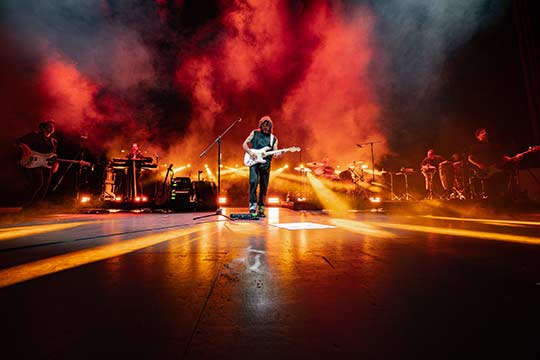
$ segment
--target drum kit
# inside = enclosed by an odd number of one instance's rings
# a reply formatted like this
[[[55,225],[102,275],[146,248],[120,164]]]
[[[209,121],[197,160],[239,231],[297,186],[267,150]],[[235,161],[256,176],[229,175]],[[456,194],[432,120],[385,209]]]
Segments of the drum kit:
[[[326,181],[326,185],[337,191],[344,191],[349,195],[353,196],[360,195],[365,197],[366,195],[365,191],[370,188],[370,184],[366,182],[365,175],[367,167],[363,161],[353,161],[346,165],[345,169],[340,171],[331,165],[326,161],[321,162],[313,161],[301,166],[295,167],[294,170],[300,172],[302,176],[310,174],[322,181]],[[303,193],[306,193],[307,177],[303,181]]]
[[[329,166],[327,162],[308,162],[303,166],[295,167],[294,170],[302,173],[303,174],[311,173],[315,176],[319,178],[334,181],[339,181],[356,183],[360,181],[364,181],[364,165],[363,161],[353,161],[347,165],[347,170],[337,171],[333,166]]]

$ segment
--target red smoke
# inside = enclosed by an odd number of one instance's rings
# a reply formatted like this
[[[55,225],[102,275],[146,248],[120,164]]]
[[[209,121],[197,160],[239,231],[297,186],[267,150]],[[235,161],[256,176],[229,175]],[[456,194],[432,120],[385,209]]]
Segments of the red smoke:
[[[65,134],[76,138],[81,135],[89,138],[85,145],[95,150],[107,150],[110,156],[121,156],[120,151],[128,146],[132,142],[144,143],[148,136],[146,128],[139,125],[130,106],[119,98],[116,94],[106,91],[100,86],[83,75],[75,65],[56,57],[48,60],[43,66],[41,74],[40,87],[42,93],[52,101],[42,110],[41,119],[51,118],[55,120],[58,130]]]
[[[268,114],[275,120],[275,128],[281,147],[296,145],[304,148],[303,157],[304,161],[317,161],[326,156],[335,165],[369,157],[354,145],[359,142],[383,139],[377,121],[379,109],[370,85],[368,67],[374,51],[370,42],[374,18],[366,8],[345,16],[343,10],[321,1],[298,14],[292,14],[281,2],[253,1],[235,1],[222,18],[222,22],[226,29],[223,41],[183,60],[176,75],[180,90],[192,97],[193,112],[192,133],[200,139],[209,139],[239,114],[247,120],[234,132],[235,138],[226,140],[237,155],[240,144],[262,115]],[[376,155],[383,155],[380,147]],[[239,156],[231,153],[227,157]]]
[[[67,55],[47,56],[41,71],[40,89],[47,102],[40,108],[41,118],[55,118],[60,131],[76,135],[88,135],[90,144],[95,150],[106,149],[113,156],[132,142],[138,142],[142,149],[152,147],[164,157],[164,151],[170,150],[170,162],[194,164],[203,148],[239,116],[245,119],[223,139],[224,162],[238,162],[241,158],[241,143],[262,115],[269,114],[273,119],[281,147],[298,146],[303,148],[302,157],[303,161],[318,161],[327,156],[333,165],[358,160],[366,160],[370,156],[355,147],[355,143],[372,140],[382,140],[377,120],[379,109],[370,84],[368,69],[374,53],[371,37],[374,20],[368,9],[349,11],[321,0],[305,7],[291,6],[285,1],[237,0],[232,3],[224,2],[223,12],[218,21],[204,26],[190,38],[178,39],[178,64],[174,79],[179,98],[189,105],[171,112],[164,107],[177,99],[159,102],[159,95],[153,98],[147,97],[148,90],[160,90],[170,73],[159,72],[157,53],[129,29],[115,33],[105,47],[96,49],[97,60],[85,59],[82,64],[69,59]],[[155,0],[156,12],[149,17],[169,16],[168,12],[183,7],[181,0],[173,3]],[[103,16],[108,19],[112,11],[103,4]],[[384,149],[378,145],[376,155],[381,156]]]
[[[310,158],[319,160],[327,156],[333,164],[346,163],[352,160],[368,160],[367,154],[357,150],[356,143],[373,140],[382,140],[383,136],[378,126],[379,107],[370,83],[368,68],[373,55],[370,40],[374,20],[369,12],[365,9],[344,20],[337,11],[322,3],[312,9],[308,29],[319,37],[319,46],[313,51],[311,63],[307,64],[306,75],[288,95],[283,103],[281,116],[287,125],[296,128],[298,134],[308,135],[308,143]]]
[[[45,118],[53,118],[57,123],[58,127],[67,132],[72,133],[82,131],[85,125],[84,123],[89,119],[101,120],[101,116],[96,109],[94,103],[94,98],[99,89],[98,85],[93,83],[87,79],[79,72],[75,66],[59,59],[51,59],[44,64],[41,75],[41,91],[54,101],[41,117]]]

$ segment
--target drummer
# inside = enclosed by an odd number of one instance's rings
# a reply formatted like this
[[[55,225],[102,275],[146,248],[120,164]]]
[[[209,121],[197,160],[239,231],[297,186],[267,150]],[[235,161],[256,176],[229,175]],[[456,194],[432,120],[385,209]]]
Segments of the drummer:
[[[335,173],[335,169],[331,166],[329,165],[329,161],[328,157],[324,157],[321,161],[322,162],[313,162],[307,163],[307,166],[311,167],[313,169],[313,173],[317,176],[322,177],[333,180],[337,178],[336,174]]]
[[[427,151],[427,155],[420,164],[421,170],[425,178],[425,188],[426,192],[425,197],[426,200],[431,200],[433,197],[433,180],[434,176],[438,169],[440,163],[446,160],[441,156],[436,154],[435,149],[430,149]]]

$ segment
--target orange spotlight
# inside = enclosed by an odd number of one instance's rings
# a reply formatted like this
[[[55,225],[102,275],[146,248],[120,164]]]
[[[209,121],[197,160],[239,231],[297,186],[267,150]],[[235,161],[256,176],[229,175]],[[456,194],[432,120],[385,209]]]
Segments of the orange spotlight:
[[[83,203],[89,203],[91,199],[90,196],[84,195],[80,197],[80,202]]]
[[[218,204],[223,205],[227,204],[228,200],[227,197],[223,196],[219,196],[221,197],[218,197]]]

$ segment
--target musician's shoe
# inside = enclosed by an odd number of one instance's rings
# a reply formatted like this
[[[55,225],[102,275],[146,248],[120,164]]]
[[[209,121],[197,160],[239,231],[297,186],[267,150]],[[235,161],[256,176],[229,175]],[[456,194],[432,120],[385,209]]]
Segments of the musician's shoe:
[[[258,207],[257,214],[260,217],[265,217],[264,208],[265,207],[261,205]]]
[[[257,211],[257,204],[255,203],[250,203],[249,206],[249,211],[251,214],[255,214]]]

